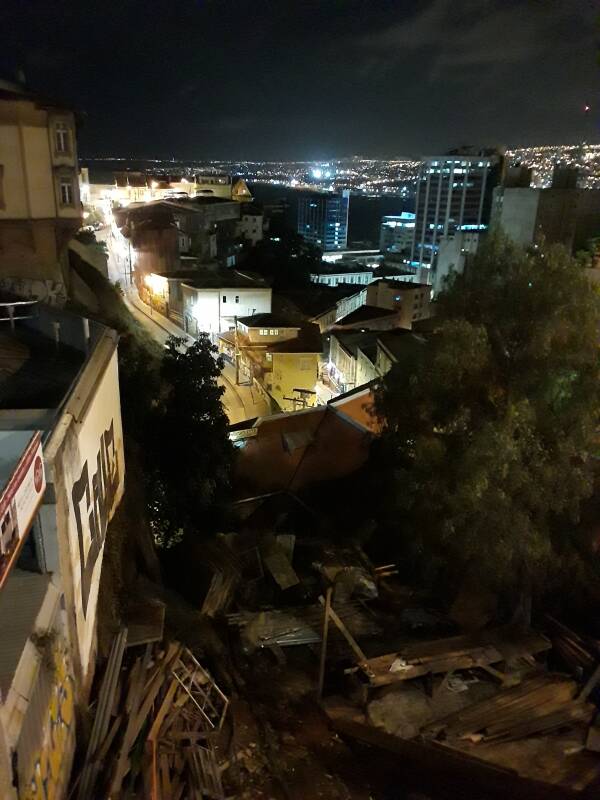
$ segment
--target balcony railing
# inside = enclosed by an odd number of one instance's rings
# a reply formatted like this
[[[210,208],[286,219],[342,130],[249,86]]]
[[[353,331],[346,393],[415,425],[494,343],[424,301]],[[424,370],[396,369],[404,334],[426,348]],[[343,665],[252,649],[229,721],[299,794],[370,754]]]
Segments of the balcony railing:
[[[15,322],[18,320],[31,319],[38,316],[38,299],[15,300],[7,301],[0,301],[0,322],[8,322],[13,331],[15,328]]]

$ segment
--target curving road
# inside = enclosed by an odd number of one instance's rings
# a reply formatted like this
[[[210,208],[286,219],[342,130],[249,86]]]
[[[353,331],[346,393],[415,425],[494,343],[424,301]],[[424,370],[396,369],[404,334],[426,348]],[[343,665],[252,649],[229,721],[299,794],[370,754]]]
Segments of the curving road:
[[[157,312],[141,300],[134,286],[129,286],[128,260],[113,249],[109,227],[95,233],[97,240],[107,242],[109,279],[113,282],[119,282],[124,291],[124,301],[133,315],[146,329],[155,340],[164,346],[170,335],[184,337],[190,344],[195,340],[170,320]],[[222,400],[227,416],[232,424],[250,418],[269,415],[271,412],[268,404],[258,392],[250,385],[235,385],[235,368],[226,361],[218,382],[225,390]]]

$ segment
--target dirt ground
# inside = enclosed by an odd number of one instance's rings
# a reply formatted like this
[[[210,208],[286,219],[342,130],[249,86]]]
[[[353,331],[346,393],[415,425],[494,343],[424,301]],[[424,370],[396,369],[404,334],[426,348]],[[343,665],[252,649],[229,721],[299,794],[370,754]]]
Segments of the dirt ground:
[[[253,655],[242,669],[245,682],[244,698],[232,701],[231,710],[234,729],[234,750],[243,754],[237,766],[230,771],[233,789],[241,800],[430,800],[427,796],[416,793],[408,787],[390,786],[391,777],[385,770],[373,769],[369,751],[356,749],[342,739],[330,728],[327,716],[316,701],[315,692],[318,665],[316,657],[304,647],[293,653],[287,648],[287,664],[278,666],[270,654],[259,652]]]

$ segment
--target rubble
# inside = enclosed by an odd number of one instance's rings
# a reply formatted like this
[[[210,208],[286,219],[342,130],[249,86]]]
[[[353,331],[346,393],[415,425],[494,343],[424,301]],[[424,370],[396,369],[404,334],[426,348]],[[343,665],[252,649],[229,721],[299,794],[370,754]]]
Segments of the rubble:
[[[78,800],[88,800],[93,797],[145,796],[154,800],[172,800],[183,797],[225,799],[221,776],[223,759],[219,752],[219,738],[227,713],[229,700],[189,650],[176,642],[145,645],[143,655],[126,654],[127,629],[122,629],[115,637],[99,691],[94,720],[86,756],[78,781]],[[103,771],[104,764],[111,767]]]
[[[231,703],[190,650],[175,642],[153,641],[162,633],[164,617],[157,602],[147,619],[139,619],[134,642],[147,637],[152,643],[127,647],[123,631],[116,637],[100,688],[90,742],[80,779],[79,800],[109,792],[111,797],[143,796],[158,800],[190,798],[357,798],[384,797],[398,762],[407,772],[420,771],[416,789],[431,788],[422,778],[431,769],[441,780],[479,786],[489,798],[573,797],[600,781],[600,720],[597,709],[600,679],[600,643],[549,617],[540,631],[518,624],[499,624],[495,600],[467,586],[447,608],[399,583],[395,564],[373,565],[359,545],[304,534],[313,517],[306,506],[272,495],[244,516],[239,531],[222,534],[206,545],[206,594],[197,611],[197,628],[216,637],[222,650],[212,652],[220,680],[226,680]],[[367,746],[384,767],[381,775],[356,775],[352,748]],[[114,764],[110,774],[102,773],[102,763]],[[402,792],[408,793],[410,782],[404,775]]]

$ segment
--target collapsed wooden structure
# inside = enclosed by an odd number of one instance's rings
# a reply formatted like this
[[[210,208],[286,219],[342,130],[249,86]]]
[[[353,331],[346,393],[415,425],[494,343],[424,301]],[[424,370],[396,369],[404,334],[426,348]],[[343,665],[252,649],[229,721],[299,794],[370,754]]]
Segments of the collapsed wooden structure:
[[[530,630],[504,626],[466,635],[406,643],[394,651],[369,659],[333,610],[330,589],[323,601],[323,643],[319,680],[319,698],[323,689],[329,623],[337,627],[352,649],[356,664],[344,671],[360,681],[365,711],[371,690],[397,688],[387,709],[397,706],[410,720],[400,741],[411,742],[407,755],[422,747],[430,753],[433,765],[443,749],[489,769],[507,769],[533,787],[546,786],[548,798],[554,785],[558,797],[580,792],[600,791],[600,762],[593,752],[600,752],[600,714],[591,696],[600,684],[600,648],[594,640],[585,640],[554,619],[550,621],[550,638]],[[379,743],[387,750],[403,752],[403,747],[376,727],[369,733],[368,715],[343,705],[329,708],[324,704],[335,728],[364,742]],[[548,654],[554,642],[558,643],[556,656],[572,668],[574,676],[550,670],[540,659]],[[510,749],[512,741],[522,743],[521,752]],[[441,763],[453,765],[460,762],[441,758]]]
[[[78,800],[88,800],[92,797],[144,796],[152,800],[206,799],[225,800],[221,777],[222,770],[217,751],[217,741],[227,713],[229,700],[190,651],[177,642],[146,644],[143,653],[125,663],[127,630],[123,629],[115,636],[100,688],[92,730],[77,789]]]

